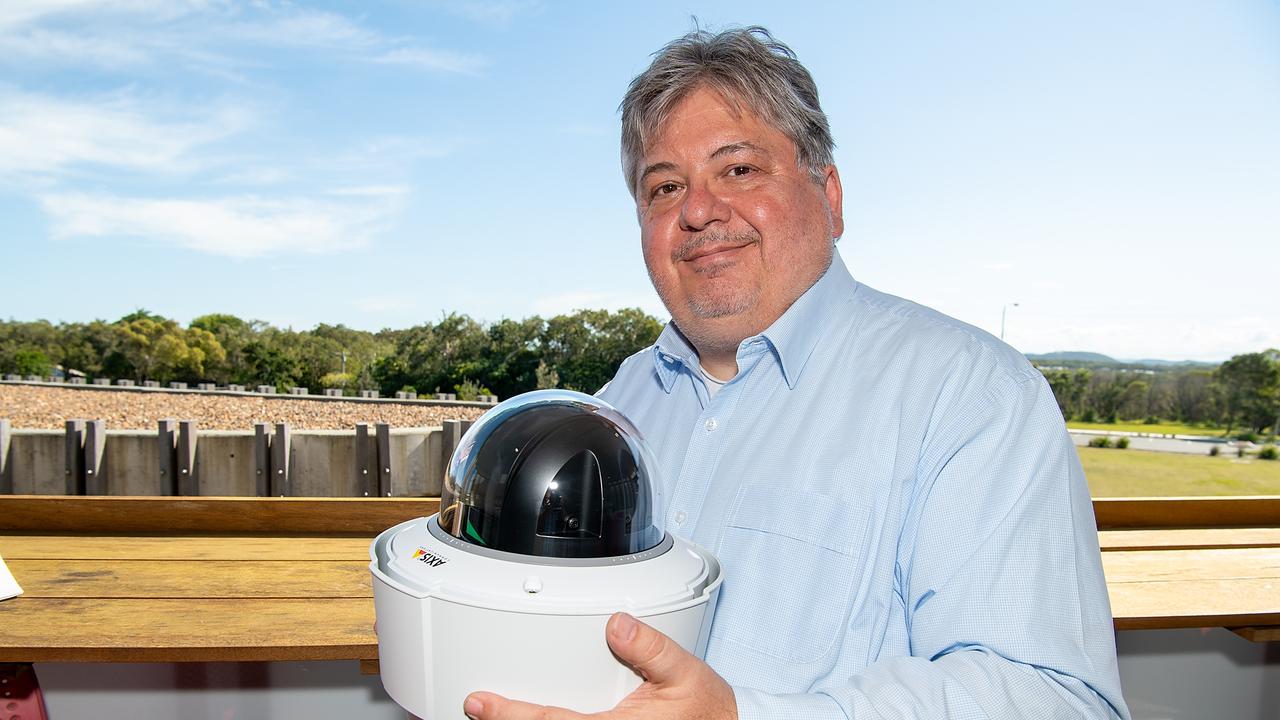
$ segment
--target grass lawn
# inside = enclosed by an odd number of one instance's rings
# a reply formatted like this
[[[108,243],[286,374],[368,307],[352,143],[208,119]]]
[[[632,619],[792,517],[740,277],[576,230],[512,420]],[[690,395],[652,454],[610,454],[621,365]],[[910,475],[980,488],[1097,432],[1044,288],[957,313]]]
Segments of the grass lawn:
[[[1071,421],[1066,424],[1072,429],[1077,429],[1167,434],[1196,435],[1214,437],[1222,437],[1224,430],[1220,428],[1205,428],[1200,426],[1177,423],[1165,423],[1147,424],[1139,422],[1101,423],[1090,423]]]
[[[1280,461],[1218,457],[1142,451],[1077,447],[1093,497],[1243,495],[1280,495]]]

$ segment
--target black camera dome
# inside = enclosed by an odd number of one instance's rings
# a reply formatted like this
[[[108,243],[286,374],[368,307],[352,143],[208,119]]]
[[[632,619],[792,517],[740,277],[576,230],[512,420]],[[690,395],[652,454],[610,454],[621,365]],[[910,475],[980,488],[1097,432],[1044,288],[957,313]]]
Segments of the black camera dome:
[[[655,522],[658,510],[650,473],[653,462],[640,434],[622,414],[596,397],[564,390],[542,390],[519,395],[488,410],[465,434],[452,458],[443,484],[439,525],[447,533],[466,542],[493,550],[547,558],[605,558],[643,552],[660,544],[664,535]]]

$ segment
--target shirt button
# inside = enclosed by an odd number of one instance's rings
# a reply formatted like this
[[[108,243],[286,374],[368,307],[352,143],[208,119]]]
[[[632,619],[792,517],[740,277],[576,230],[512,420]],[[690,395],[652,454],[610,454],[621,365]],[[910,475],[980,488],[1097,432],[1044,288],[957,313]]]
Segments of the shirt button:
[[[677,525],[682,526],[686,522],[687,516],[684,511],[678,511],[675,515],[675,521]]]
[[[711,418],[706,421],[705,427],[708,432],[714,432],[718,426],[718,424],[715,418]]]

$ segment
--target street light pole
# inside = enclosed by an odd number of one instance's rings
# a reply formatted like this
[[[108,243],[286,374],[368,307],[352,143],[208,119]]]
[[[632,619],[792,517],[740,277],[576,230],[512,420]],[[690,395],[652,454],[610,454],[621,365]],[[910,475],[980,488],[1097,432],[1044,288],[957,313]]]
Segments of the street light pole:
[[[1015,302],[1013,303],[1006,303],[1002,308],[1000,339],[1004,341],[1005,335],[1007,311],[1009,307],[1019,307],[1020,303]]]

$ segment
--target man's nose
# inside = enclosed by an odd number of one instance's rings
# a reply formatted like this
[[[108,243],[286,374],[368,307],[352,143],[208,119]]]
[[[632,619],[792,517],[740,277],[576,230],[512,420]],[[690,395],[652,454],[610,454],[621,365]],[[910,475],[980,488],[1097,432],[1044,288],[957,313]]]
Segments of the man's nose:
[[[700,231],[717,222],[728,222],[731,211],[727,203],[709,188],[701,184],[692,184],[687,187],[681,208],[680,220],[682,229],[688,231]]]

